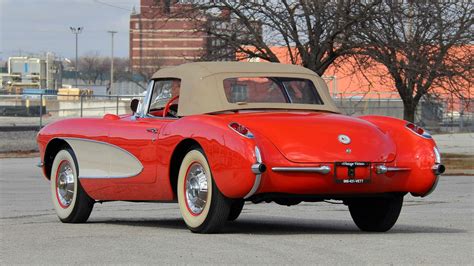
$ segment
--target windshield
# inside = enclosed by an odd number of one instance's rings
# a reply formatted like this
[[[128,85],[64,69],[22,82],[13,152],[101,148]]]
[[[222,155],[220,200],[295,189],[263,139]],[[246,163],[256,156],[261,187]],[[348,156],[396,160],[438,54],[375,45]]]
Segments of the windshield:
[[[181,83],[179,79],[163,79],[159,80],[155,80],[153,90],[150,103],[150,111],[163,108],[168,101],[173,97],[179,95],[180,87],[180,83]]]
[[[267,77],[241,77],[237,78],[228,78],[224,80],[224,88],[227,99],[229,103],[283,103],[306,104],[313,104],[320,105],[324,104],[316,90],[312,81],[307,79],[293,78]]]

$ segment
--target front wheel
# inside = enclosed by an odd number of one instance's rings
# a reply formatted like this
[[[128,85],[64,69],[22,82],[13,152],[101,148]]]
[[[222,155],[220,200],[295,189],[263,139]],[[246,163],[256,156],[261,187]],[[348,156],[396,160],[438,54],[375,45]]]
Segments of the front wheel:
[[[189,151],[184,158],[181,164],[178,177],[177,192],[178,202],[182,216],[187,226],[192,232],[199,233],[213,233],[219,231],[223,227],[229,216],[231,201],[220,192],[213,179],[209,165],[202,149],[196,148]]]
[[[93,208],[94,200],[88,196],[82,187],[79,181],[77,164],[74,156],[74,152],[69,148],[65,148],[57,153],[53,162],[51,176],[51,193],[54,207],[58,217],[63,223],[82,223],[87,221]]]
[[[360,230],[371,232],[385,232],[391,229],[398,219],[403,203],[403,196],[390,196],[392,197],[368,198],[354,199],[348,202],[349,210],[353,220]]]

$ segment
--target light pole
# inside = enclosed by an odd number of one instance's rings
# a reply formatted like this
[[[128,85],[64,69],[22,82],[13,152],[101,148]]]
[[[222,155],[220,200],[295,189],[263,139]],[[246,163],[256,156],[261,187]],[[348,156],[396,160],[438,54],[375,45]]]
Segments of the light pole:
[[[114,34],[118,32],[116,31],[109,31],[107,32],[111,34],[111,67],[110,78],[109,95],[111,92],[113,87],[114,77]]]
[[[70,27],[71,32],[74,34],[75,34],[75,41],[76,45],[75,50],[75,86],[77,89],[78,85],[78,35],[82,32],[83,28],[84,27]]]

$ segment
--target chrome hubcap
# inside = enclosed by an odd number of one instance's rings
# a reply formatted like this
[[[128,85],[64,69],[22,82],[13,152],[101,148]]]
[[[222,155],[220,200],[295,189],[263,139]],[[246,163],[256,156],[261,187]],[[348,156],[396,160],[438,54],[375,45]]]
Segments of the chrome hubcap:
[[[208,181],[207,176],[201,164],[197,163],[193,163],[190,167],[188,173],[186,177],[186,186],[185,188],[186,202],[189,209],[193,214],[197,215],[201,213],[205,207],[207,202],[208,186]]]
[[[58,175],[56,185],[56,191],[57,197],[60,203],[63,207],[67,207],[71,204],[74,194],[74,184],[75,186],[74,174],[69,162],[63,161],[60,165],[58,171]]]

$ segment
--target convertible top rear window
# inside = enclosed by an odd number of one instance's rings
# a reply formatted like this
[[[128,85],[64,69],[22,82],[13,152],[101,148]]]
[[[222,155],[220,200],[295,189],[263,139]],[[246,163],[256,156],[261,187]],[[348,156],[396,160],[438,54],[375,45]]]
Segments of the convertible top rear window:
[[[226,96],[229,103],[283,103],[306,104],[313,104],[320,105],[324,104],[312,81],[307,79],[295,78],[269,77],[240,77],[236,78],[228,78],[223,81]]]

